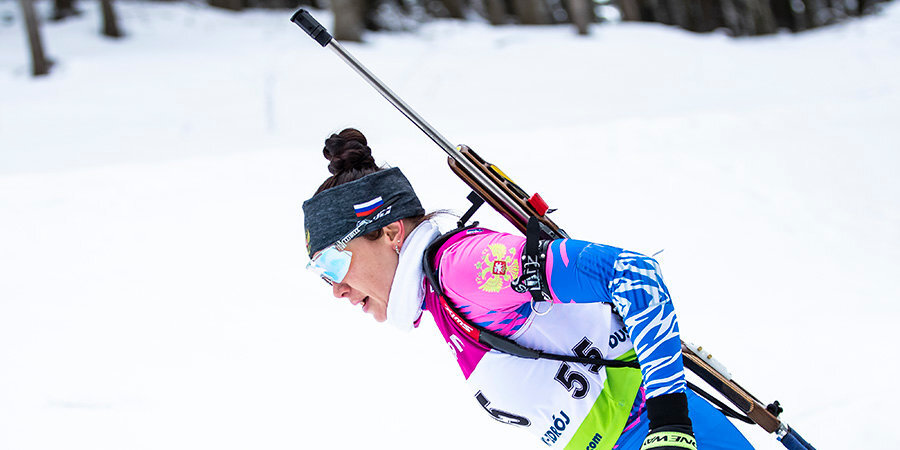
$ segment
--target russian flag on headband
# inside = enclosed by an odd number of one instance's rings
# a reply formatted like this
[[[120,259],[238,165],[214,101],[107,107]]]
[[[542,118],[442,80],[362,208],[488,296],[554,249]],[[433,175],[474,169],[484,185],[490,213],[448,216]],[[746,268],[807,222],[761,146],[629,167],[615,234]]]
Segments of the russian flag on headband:
[[[384,204],[383,200],[381,196],[379,196],[367,202],[360,204],[355,204],[354,209],[357,217],[363,217],[368,215],[377,210],[380,206]]]

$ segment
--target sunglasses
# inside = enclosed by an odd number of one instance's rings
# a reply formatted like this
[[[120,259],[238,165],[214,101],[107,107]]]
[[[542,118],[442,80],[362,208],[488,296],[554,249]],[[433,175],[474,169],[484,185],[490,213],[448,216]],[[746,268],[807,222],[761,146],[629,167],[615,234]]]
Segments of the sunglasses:
[[[342,282],[346,276],[349,269],[352,257],[352,253],[348,250],[339,248],[334,244],[318,252],[313,256],[307,265],[307,269],[317,274],[330,285]]]

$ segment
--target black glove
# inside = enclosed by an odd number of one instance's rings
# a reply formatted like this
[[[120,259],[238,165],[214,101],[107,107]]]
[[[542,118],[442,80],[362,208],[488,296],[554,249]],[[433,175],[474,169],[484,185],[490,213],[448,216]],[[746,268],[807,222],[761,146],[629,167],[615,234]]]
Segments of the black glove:
[[[692,430],[692,424],[688,415],[687,399],[685,393],[678,393],[659,396],[647,400],[647,414],[649,421],[649,432],[642,445],[641,450],[696,450],[697,446]]]
[[[697,450],[696,441],[692,434],[692,430],[691,426],[677,425],[669,425],[660,427],[649,432],[642,445],[640,450],[682,450],[686,449],[693,450]]]

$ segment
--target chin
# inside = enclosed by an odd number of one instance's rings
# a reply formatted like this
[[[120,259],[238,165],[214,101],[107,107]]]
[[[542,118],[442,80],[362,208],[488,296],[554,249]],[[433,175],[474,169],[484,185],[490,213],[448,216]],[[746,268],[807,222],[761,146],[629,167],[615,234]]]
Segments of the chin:
[[[371,311],[373,317],[377,322],[382,323],[386,321],[387,319],[387,313],[386,308],[383,309],[375,311]]]

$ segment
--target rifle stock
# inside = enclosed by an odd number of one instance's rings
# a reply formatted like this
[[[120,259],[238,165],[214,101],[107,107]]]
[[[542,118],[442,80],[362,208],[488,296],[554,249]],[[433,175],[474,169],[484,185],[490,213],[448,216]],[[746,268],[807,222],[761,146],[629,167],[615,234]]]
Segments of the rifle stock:
[[[461,155],[470,162],[469,166],[477,170],[495,185],[498,191],[505,195],[499,199],[494,193],[480,185],[464,166],[452,157],[448,157],[448,164],[453,172],[498,212],[517,228],[521,233],[525,234],[529,217],[536,216],[544,225],[553,238],[565,238],[569,236],[545,214],[540,214],[534,206],[530,203],[528,194],[494,165],[484,160],[468,146],[460,145],[458,149]],[[523,218],[518,211],[524,211],[529,215]],[[514,204],[517,208],[509,206]]]
[[[534,208],[525,200],[528,194],[504,174],[495,172],[496,166],[486,161],[470,148],[463,145],[459,147],[461,154],[467,158],[507,196],[503,199],[497,198],[477,183],[463,167],[452,158],[448,158],[448,163],[454,173],[521,232],[525,234],[528,218],[520,218],[504,206],[514,202],[534,216],[556,234],[555,238],[568,237],[557,225],[545,215],[538,215]],[[724,375],[706,360],[682,342],[682,353],[685,366],[721,394],[750,419],[769,433],[775,433],[782,425],[782,421],[765,407],[762,402],[737,383]]]

